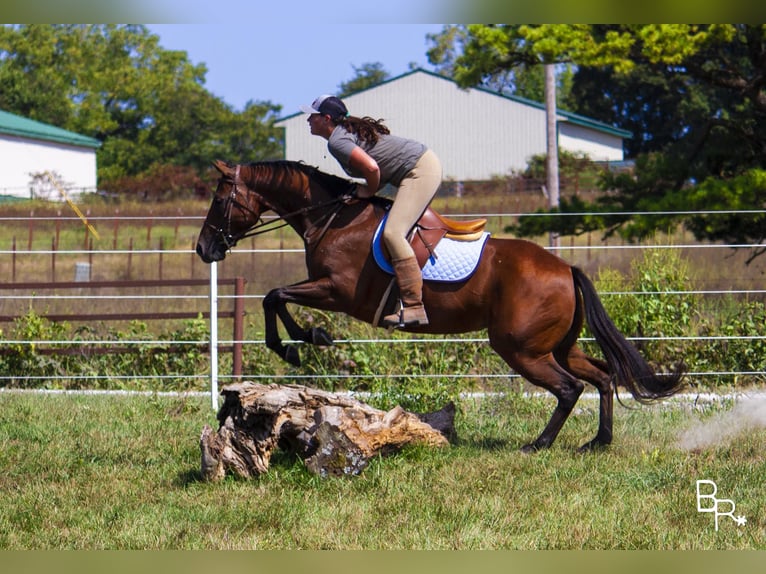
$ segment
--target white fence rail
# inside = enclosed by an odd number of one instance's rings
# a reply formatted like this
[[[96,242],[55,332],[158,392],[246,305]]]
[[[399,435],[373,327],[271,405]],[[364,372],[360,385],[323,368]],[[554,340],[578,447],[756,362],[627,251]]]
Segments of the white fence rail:
[[[266,344],[260,339],[235,340],[220,336],[218,328],[217,312],[221,302],[233,296],[217,293],[218,266],[212,265],[210,269],[210,289],[208,294],[169,293],[156,295],[108,294],[39,295],[35,293],[0,293],[0,305],[5,301],[40,301],[84,300],[95,301],[102,300],[118,302],[124,300],[166,300],[170,303],[177,300],[205,299],[209,300],[210,324],[210,340],[185,341],[119,340],[98,340],[76,341],[77,345],[111,345],[132,346],[165,344],[184,345],[210,345],[210,373],[191,376],[187,378],[209,379],[213,407],[217,407],[219,381],[228,379],[234,375],[220,373],[218,351],[220,346],[242,343],[245,347]],[[558,250],[565,258],[586,250],[588,254],[621,250],[625,252],[646,249],[677,249],[687,251],[709,250],[715,255],[708,257],[716,262],[730,256],[732,248],[749,249],[763,248],[763,245],[708,245],[692,243],[657,245],[604,244],[598,241],[584,245],[566,244],[564,239]],[[195,257],[193,249],[150,249],[15,249],[0,249],[0,262],[9,257],[49,257],[53,255],[72,255],[82,257],[106,256],[125,257],[142,254],[163,257]],[[766,291],[753,284],[742,288],[733,277],[729,287],[712,289],[701,287],[686,291],[670,290],[653,293],[626,291],[600,293],[602,297],[628,295],[698,295],[707,297],[735,295],[763,299]],[[411,337],[404,339],[383,338],[337,339],[335,345],[409,345],[430,344],[457,345],[469,343],[486,343],[485,337],[447,337],[440,339]],[[766,340],[766,324],[762,333],[750,336],[717,335],[693,337],[628,337],[634,341],[687,341]],[[501,379],[517,376],[508,372],[482,374],[428,373],[402,375],[388,374],[379,376],[432,379],[441,378]],[[689,375],[699,378],[719,376],[766,376],[766,356],[760,369],[712,371],[690,369]],[[303,249],[277,248],[248,248],[243,246],[236,249],[233,257],[257,254],[265,258],[287,254],[303,253]],[[0,345],[43,345],[62,344],[73,345],[73,341],[60,341],[0,338]],[[765,255],[751,264],[750,275],[764,276]],[[334,373],[325,373],[322,378],[350,380],[371,376]],[[465,217],[499,217],[508,220],[525,214],[506,214],[460,214]],[[243,372],[242,379],[274,379],[274,375],[265,375],[255,372]],[[259,304],[265,293],[251,293],[245,295],[249,305]],[[290,381],[316,380],[318,375],[286,375]],[[82,375],[77,377],[87,382],[100,380],[98,375]],[[20,379],[0,373],[0,387],[6,386],[8,379]],[[20,219],[0,217],[0,224],[9,223]],[[154,221],[176,221],[171,217],[154,217]],[[64,222],[78,222],[77,218],[61,217]],[[185,221],[192,220],[201,224],[201,218],[183,217]],[[139,379],[137,375],[125,374],[124,379]],[[736,213],[765,213],[750,210]],[[146,376],[160,381],[163,376]],[[121,377],[109,376],[109,379],[117,380]],[[178,378],[176,374],[166,378]],[[95,222],[100,218],[89,218]]]

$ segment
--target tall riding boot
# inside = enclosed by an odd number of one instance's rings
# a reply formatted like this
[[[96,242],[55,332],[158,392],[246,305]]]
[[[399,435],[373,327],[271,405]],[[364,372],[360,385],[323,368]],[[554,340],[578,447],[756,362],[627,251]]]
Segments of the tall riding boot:
[[[422,301],[422,276],[420,268],[414,256],[408,258],[391,260],[399,289],[402,306],[400,312],[389,315],[383,318],[381,322],[382,326],[399,328],[411,326],[427,325],[429,321]]]

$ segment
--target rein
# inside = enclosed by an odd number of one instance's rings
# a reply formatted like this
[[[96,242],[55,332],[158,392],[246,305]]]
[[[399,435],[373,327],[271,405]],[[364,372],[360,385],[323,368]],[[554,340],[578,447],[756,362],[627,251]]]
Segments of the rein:
[[[334,219],[347,202],[354,195],[345,195],[314,205],[307,206],[282,215],[278,214],[276,218],[270,221],[263,221],[262,216],[258,214],[247,205],[237,200],[237,196],[239,192],[239,186],[242,182],[239,177],[240,165],[237,165],[232,182],[232,190],[227,200],[225,210],[226,228],[214,228],[220,235],[227,248],[231,249],[235,244],[243,239],[275,230],[289,225],[287,219],[299,215],[304,215],[320,209],[332,206],[338,207],[324,214],[305,231],[303,236],[307,243],[311,243],[310,237],[320,225],[324,222],[321,232],[316,242],[322,238]],[[256,223],[246,231],[236,236],[231,231],[231,224],[232,210],[236,207],[257,217]],[[276,212],[274,208],[267,204],[269,209]],[[246,185],[246,192],[252,192]]]

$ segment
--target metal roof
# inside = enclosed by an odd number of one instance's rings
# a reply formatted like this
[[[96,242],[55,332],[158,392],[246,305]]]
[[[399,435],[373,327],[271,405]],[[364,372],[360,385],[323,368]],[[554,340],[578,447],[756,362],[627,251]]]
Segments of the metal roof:
[[[619,137],[627,139],[632,138],[632,133],[597,120],[560,109],[555,110],[559,120],[563,120],[568,122]],[[383,85],[397,81],[407,76],[418,73],[423,73],[453,83],[457,88],[457,83],[450,78],[421,68],[417,68],[398,76],[356,92],[352,93],[348,97],[378,88]],[[521,104],[544,110],[545,106],[543,103],[517,96],[505,94],[482,87],[473,87],[472,90],[482,92]],[[301,114],[301,111],[278,119],[278,123]]]
[[[80,147],[98,148],[102,145],[99,140],[47,124],[4,111],[0,109],[0,134],[3,134],[26,138],[67,144]]]

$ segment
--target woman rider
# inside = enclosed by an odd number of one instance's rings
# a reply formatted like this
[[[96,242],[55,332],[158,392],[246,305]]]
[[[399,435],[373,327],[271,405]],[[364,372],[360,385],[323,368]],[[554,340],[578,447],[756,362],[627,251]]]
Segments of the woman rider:
[[[310,106],[300,106],[303,112],[309,114],[308,121],[312,135],[319,135],[328,141],[328,150],[350,176],[364,179],[367,185],[358,187],[357,196],[363,198],[371,197],[386,184],[392,184],[397,190],[382,237],[390,255],[402,302],[401,312],[383,317],[381,324],[387,327],[403,327],[429,324],[422,300],[422,275],[414,253],[407,239],[410,232],[436,193],[442,179],[442,169],[438,157],[422,143],[392,135],[382,121],[366,117],[350,116],[342,99],[329,95],[322,95],[314,100]]]

